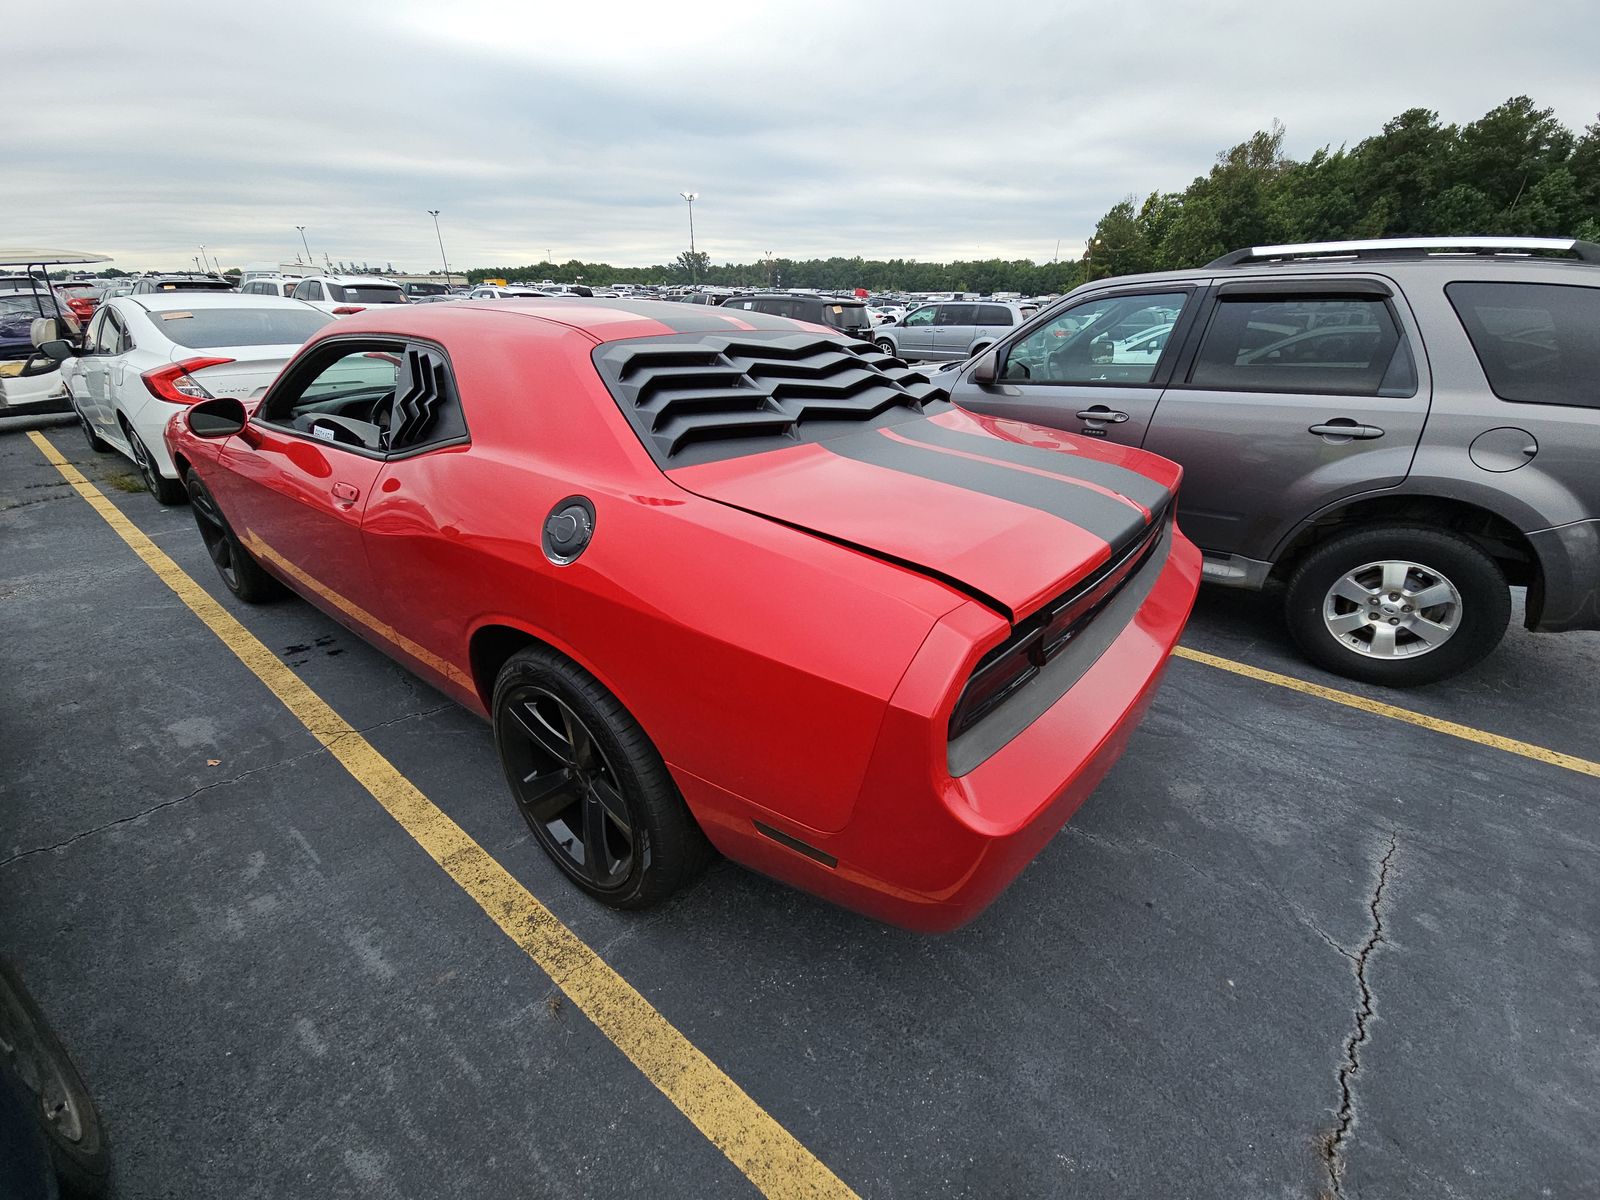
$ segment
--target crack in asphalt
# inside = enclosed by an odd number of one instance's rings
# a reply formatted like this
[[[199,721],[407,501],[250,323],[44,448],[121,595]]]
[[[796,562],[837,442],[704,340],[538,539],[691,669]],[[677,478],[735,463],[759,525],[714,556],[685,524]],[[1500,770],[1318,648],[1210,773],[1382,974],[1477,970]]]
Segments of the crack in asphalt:
[[[1367,977],[1368,960],[1378,945],[1384,941],[1384,929],[1381,910],[1384,892],[1388,882],[1391,862],[1397,850],[1397,832],[1390,830],[1388,848],[1380,860],[1377,881],[1369,905],[1372,922],[1371,932],[1359,951],[1353,955],[1335,945],[1340,952],[1353,961],[1361,1000],[1355,1014],[1355,1027],[1345,1045],[1345,1058],[1337,1076],[1341,1099],[1336,1129],[1323,1139],[1321,1148],[1330,1187],[1332,1197],[1343,1198],[1344,1151],[1356,1121],[1354,1080],[1360,1069],[1359,1050],[1367,1038],[1369,1024],[1374,1014],[1374,996]]]
[[[121,817],[72,835],[55,843],[18,852],[0,861],[0,870],[26,858],[63,849],[77,842],[116,827],[134,822],[152,814],[184,803],[208,791],[234,784],[256,774],[285,767],[328,751],[329,746],[320,744],[313,749],[241,772],[231,777],[206,783],[181,796],[160,802],[133,814]],[[340,731],[333,740],[366,733],[385,727],[434,714],[453,706],[448,702],[430,708],[406,714],[362,728]]]

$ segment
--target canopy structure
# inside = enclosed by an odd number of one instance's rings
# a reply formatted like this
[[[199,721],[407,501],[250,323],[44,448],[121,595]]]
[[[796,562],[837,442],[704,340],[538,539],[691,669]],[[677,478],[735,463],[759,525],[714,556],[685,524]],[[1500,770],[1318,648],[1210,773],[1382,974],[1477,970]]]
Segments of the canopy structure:
[[[112,261],[110,257],[70,250],[39,248],[15,248],[0,246],[0,267],[17,266],[45,266],[102,263]]]

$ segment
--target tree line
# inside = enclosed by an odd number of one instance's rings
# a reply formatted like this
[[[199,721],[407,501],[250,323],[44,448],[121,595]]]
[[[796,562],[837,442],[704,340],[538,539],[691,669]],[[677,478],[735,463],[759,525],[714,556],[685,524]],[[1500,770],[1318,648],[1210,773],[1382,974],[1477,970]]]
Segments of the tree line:
[[[1034,296],[1064,292],[1091,278],[1199,266],[1232,249],[1259,244],[1399,236],[1493,234],[1572,236],[1600,242],[1600,119],[1577,134],[1527,96],[1518,96],[1465,125],[1442,124],[1436,111],[1409,108],[1353,147],[1323,147],[1301,162],[1283,153],[1284,127],[1277,123],[1218,155],[1210,170],[1179,191],[1124,198],[1098,220],[1082,259],[1047,263],[997,259],[943,263],[851,257],[712,265],[706,254],[680,254],[673,263],[634,268],[574,261],[476,269],[470,278],[543,279],[591,284],[664,282],[889,291],[1013,291]]]

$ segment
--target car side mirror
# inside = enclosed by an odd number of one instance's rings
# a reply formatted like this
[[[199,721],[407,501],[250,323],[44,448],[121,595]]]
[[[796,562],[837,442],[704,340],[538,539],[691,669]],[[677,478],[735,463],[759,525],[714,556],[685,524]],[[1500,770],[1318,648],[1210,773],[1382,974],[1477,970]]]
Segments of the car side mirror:
[[[69,341],[65,339],[55,339],[41,343],[37,348],[39,353],[59,364],[65,362],[68,358],[76,356],[80,351]]]
[[[247,414],[241,401],[234,397],[219,397],[196,404],[187,410],[186,419],[190,431],[198,437],[209,439],[220,439],[240,433],[247,423]]]
[[[987,385],[996,383],[998,375],[998,349],[990,348],[978,356],[972,368],[969,378],[974,384]]]

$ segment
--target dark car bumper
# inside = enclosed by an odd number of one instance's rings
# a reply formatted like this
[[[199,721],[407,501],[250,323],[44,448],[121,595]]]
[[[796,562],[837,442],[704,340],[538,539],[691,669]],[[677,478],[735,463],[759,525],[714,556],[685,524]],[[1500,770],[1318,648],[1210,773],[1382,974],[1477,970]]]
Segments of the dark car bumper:
[[[1569,524],[1527,535],[1540,563],[1540,580],[1530,589],[1525,623],[1530,630],[1545,632],[1600,629],[1600,518]]]

